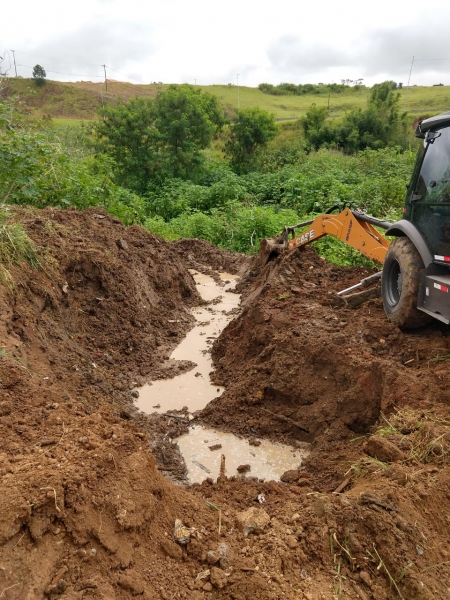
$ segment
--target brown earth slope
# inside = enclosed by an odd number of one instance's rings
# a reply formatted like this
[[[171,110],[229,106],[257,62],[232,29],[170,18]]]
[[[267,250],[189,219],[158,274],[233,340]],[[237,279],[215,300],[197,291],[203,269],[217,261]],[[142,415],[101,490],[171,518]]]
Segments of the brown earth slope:
[[[127,228],[101,210],[69,211],[48,210],[16,213],[39,248],[43,269],[35,271],[24,265],[11,270],[15,288],[0,287],[0,502],[0,598],[33,600],[45,597],[64,600],[130,598],[243,599],[427,599],[448,597],[450,587],[448,462],[450,435],[447,358],[450,354],[446,330],[436,324],[416,333],[404,334],[386,322],[378,299],[351,310],[329,293],[359,280],[364,270],[336,268],[322,261],[311,248],[279,259],[263,271],[240,255],[230,255],[196,239],[169,244],[136,227]],[[194,323],[189,308],[201,302],[189,271],[190,267],[243,273],[243,312],[231,322],[214,347],[215,379],[228,385],[224,396],[210,404],[196,419],[248,436],[278,438],[312,450],[305,466],[285,474],[282,482],[260,482],[249,477],[225,477],[186,489],[167,480],[160,472],[183,474],[172,439],[188,426],[183,419],[137,415],[132,403],[131,388],[151,377],[171,376],[191,367],[193,363],[167,360],[171,350]],[[173,540],[175,518],[196,530],[187,546]],[[260,531],[245,536],[241,529],[253,519],[260,523]],[[255,501],[259,493],[266,498],[262,505]]]

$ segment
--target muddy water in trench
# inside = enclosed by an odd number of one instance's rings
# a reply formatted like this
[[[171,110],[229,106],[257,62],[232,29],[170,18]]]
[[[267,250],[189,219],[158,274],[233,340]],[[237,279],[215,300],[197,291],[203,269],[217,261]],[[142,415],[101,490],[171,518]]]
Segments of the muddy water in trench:
[[[218,302],[204,307],[199,307],[192,309],[197,324],[187,335],[169,357],[176,360],[190,360],[198,365],[190,371],[168,380],[157,380],[150,385],[144,386],[139,390],[138,408],[147,413],[157,412],[162,413],[171,410],[179,410],[187,406],[190,412],[201,410],[212,400],[221,395],[223,389],[211,384],[209,374],[212,369],[210,350],[213,340],[219,336],[221,332],[233,316],[229,312],[238,307],[241,296],[231,291],[236,284],[236,276],[225,273],[220,274],[222,280],[229,281],[223,288],[210,277],[195,271],[191,271],[196,282],[198,291],[204,300]]]
[[[307,451],[297,449],[284,445],[272,443],[266,440],[260,440],[260,446],[251,446],[248,440],[238,438],[231,434],[222,432],[196,425],[190,429],[188,434],[176,439],[187,466],[187,478],[191,483],[202,482],[207,476],[215,479],[219,476],[221,457],[222,453],[226,458],[226,476],[233,476],[238,474],[237,467],[244,465],[249,465],[250,469],[246,475],[266,480],[278,480],[285,471],[298,468],[301,464],[303,458],[307,455]]]
[[[197,364],[191,371],[167,380],[158,380],[140,389],[136,407],[147,413],[162,413],[187,407],[189,412],[201,410],[212,400],[222,394],[223,389],[211,384],[209,374],[212,369],[210,349],[213,342],[232,318],[233,310],[239,306],[240,296],[232,291],[236,283],[236,276],[225,273],[219,275],[225,283],[223,287],[219,285],[210,277],[192,270],[199,293],[204,300],[215,302],[205,307],[192,308],[197,324],[173,352],[170,358],[177,360],[191,360]],[[259,446],[251,446],[247,440],[232,435],[197,425],[190,428],[189,432],[176,440],[186,463],[190,483],[200,482],[209,477],[218,478],[220,466],[220,458],[223,453],[226,457],[226,470],[228,476],[237,475],[237,467],[245,464],[250,466],[249,476],[267,480],[278,479],[286,470],[298,468],[306,455],[306,451],[262,440]],[[221,446],[215,450],[210,450],[211,446]]]

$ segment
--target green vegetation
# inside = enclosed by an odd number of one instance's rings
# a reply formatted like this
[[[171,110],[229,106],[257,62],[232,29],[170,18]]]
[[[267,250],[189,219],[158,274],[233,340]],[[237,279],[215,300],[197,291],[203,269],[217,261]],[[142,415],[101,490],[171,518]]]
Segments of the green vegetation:
[[[204,158],[200,151],[209,146],[214,136],[223,125],[223,113],[215,97],[189,86],[184,86],[171,86],[154,100],[141,98],[136,98],[125,104],[120,103],[116,106],[106,106],[102,111],[103,120],[99,121],[95,128],[97,149],[114,159],[117,169],[117,182],[143,195],[151,183],[170,178],[194,179],[201,168]]]
[[[398,91],[388,82],[368,90],[351,91],[354,96],[370,93],[369,104],[351,111],[342,120],[329,120],[327,106],[311,106],[303,120],[276,126],[273,115],[260,106],[244,107],[225,124],[224,117],[228,107],[219,104],[216,96],[193,86],[159,86],[154,98],[138,97],[127,102],[107,103],[100,110],[101,118],[94,124],[73,126],[57,125],[53,119],[34,120],[22,105],[0,90],[0,203],[82,208],[100,205],[127,224],[137,223],[170,240],[182,237],[198,237],[230,250],[256,253],[260,238],[277,234],[287,225],[292,225],[336,205],[352,203],[379,217],[396,218],[401,214],[406,184],[410,178],[415,152],[409,148]],[[368,264],[359,254],[330,236],[314,243],[320,253],[337,264]],[[39,97],[54,84],[49,83],[34,90]],[[262,98],[280,98],[255,90]],[[298,100],[307,97],[291,95],[287,99]]]
[[[224,154],[230,158],[230,165],[236,173],[241,174],[251,171],[257,154],[276,136],[277,132],[274,115],[259,108],[254,108],[241,110],[238,114],[237,119],[230,127],[230,136],[225,146]]]
[[[326,84],[320,83],[316,85],[312,84],[304,84],[282,83],[276,86],[271,84],[263,83],[258,86],[258,89],[264,93],[279,96],[299,96],[312,94],[317,95],[332,94],[330,93],[341,94],[346,93],[346,94],[359,92],[365,89],[365,85],[357,84],[353,86],[344,83],[340,84]]]
[[[8,268],[15,264],[22,262],[28,262],[32,267],[36,268],[40,267],[40,264],[35,246],[26,233],[22,225],[12,221],[7,211],[4,210],[0,212],[0,281],[11,289],[14,287],[13,280],[9,272]]]
[[[144,201],[131,191],[115,185],[114,161],[105,155],[94,156],[89,147],[88,134],[81,128],[75,131],[71,128],[62,129],[44,128],[39,122],[29,121],[20,110],[20,105],[10,100],[0,102],[0,202],[23,205],[32,205],[40,208],[50,205],[64,208],[71,206],[81,209],[89,206],[100,205],[115,213],[126,223],[132,223],[138,219],[137,214],[144,215]]]
[[[395,91],[396,86],[395,82],[387,81],[372,87],[370,94],[367,109],[356,108],[346,114],[344,118],[337,123],[333,124],[327,121],[327,109],[312,106],[302,120],[306,140],[313,148],[326,147],[337,147],[342,149],[346,152],[353,152],[367,148],[380,148],[388,146],[405,145],[407,126],[406,113],[400,114],[399,110],[400,94]]]
[[[40,87],[44,85],[46,82],[46,73],[44,69],[41,65],[37,64],[33,69],[32,73],[32,77],[36,85]]]

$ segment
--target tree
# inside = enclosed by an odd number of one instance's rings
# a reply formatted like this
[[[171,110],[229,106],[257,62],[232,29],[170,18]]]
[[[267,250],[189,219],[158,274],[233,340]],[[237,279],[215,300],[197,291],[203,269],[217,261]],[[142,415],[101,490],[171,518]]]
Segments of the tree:
[[[135,98],[128,103],[115,106],[106,106],[98,111],[103,118],[96,126],[97,148],[114,158],[117,166],[119,183],[141,194],[146,192],[150,182],[160,183],[167,178],[176,177],[183,179],[194,179],[199,171],[203,161],[201,150],[209,146],[215,134],[223,123],[223,114],[216,97],[186,85],[181,86],[170,86],[166,91],[159,94],[155,100],[140,98]]]
[[[330,128],[326,123],[326,120],[328,113],[327,107],[319,107],[312,105],[307,112],[305,116],[301,120],[306,140],[310,146],[317,150],[319,147],[331,142],[333,138],[333,134]]]
[[[224,151],[230,160],[230,165],[237,174],[247,173],[251,169],[253,163],[258,152],[268,144],[277,134],[277,128],[274,115],[262,109],[256,107],[254,108],[244,109],[239,111],[237,121],[230,126],[230,138],[226,144]]]
[[[372,86],[367,109],[356,108],[349,112],[339,121],[332,125],[326,122],[327,108],[312,106],[301,121],[304,129],[305,138],[312,148],[317,149],[324,146],[331,146],[338,147],[349,153],[369,148],[377,149],[395,145],[400,146],[405,146],[406,118],[406,113],[401,115],[399,111],[400,94],[396,90],[396,83],[391,80]]]
[[[33,67],[32,77],[37,85],[39,86],[43,86],[46,82],[46,73],[43,67],[38,64]]]
[[[95,131],[97,137],[96,148],[112,157],[116,164],[119,183],[139,193],[144,193],[157,165],[157,133],[154,127],[155,113],[153,100],[146,98],[136,98],[131,100],[126,104],[121,103],[115,106],[107,105],[99,111],[102,118],[96,125]]]
[[[189,85],[176,86],[172,84],[166,91],[159,94],[155,100],[155,127],[159,136],[158,141],[159,151],[164,159],[164,166],[169,176],[185,179],[193,179],[199,171],[203,161],[203,157],[200,151],[208,147],[224,122],[223,112],[216,97],[211,94],[203,92]]]
[[[367,109],[354,109],[343,118],[342,123],[335,128],[335,142],[347,152],[352,152],[369,148],[381,148],[391,145],[403,145],[407,125],[405,112],[401,116],[399,112],[400,94],[396,90],[396,83],[392,81],[386,81],[372,86]]]

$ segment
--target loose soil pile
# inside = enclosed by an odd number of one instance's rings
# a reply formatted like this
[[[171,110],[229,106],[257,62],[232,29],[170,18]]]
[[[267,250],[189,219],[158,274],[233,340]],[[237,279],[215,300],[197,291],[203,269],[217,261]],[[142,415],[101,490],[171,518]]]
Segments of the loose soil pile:
[[[136,227],[127,228],[101,210],[69,211],[48,210],[17,213],[41,252],[42,271],[23,265],[10,271],[15,287],[0,286],[0,518],[0,598],[58,598],[62,600],[127,598],[254,599],[300,598],[425,599],[448,597],[450,588],[448,460],[450,437],[448,377],[449,337],[438,323],[407,335],[387,323],[378,298],[351,309],[333,293],[369,274],[364,270],[332,267],[310,248],[279,258],[262,271],[255,260],[227,253],[194,239],[169,244]],[[284,475],[282,482],[262,482],[232,473],[187,489],[168,480],[160,471],[182,481],[183,469],[173,439],[188,427],[188,419],[137,414],[133,407],[132,388],[152,378],[173,376],[193,366],[168,360],[171,351],[194,322],[189,309],[201,303],[188,268],[209,272],[226,271],[242,273],[243,310],[214,345],[215,380],[228,388],[195,419],[249,437],[270,437],[312,449],[307,464]],[[191,540],[183,545],[173,540],[175,519],[194,530],[177,531]]]

